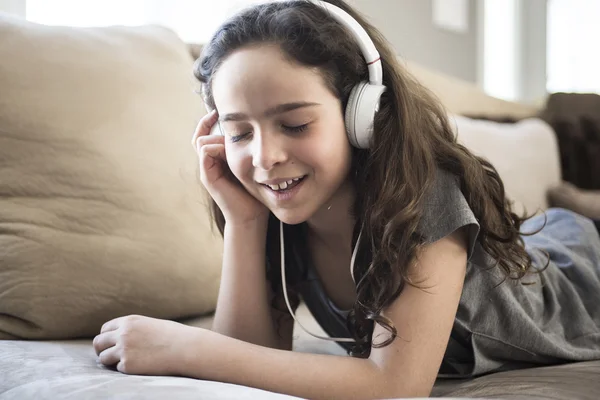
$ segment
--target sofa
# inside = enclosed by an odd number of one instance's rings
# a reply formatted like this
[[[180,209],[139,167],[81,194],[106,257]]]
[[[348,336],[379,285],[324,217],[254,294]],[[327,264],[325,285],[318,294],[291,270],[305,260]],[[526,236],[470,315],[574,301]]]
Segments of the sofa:
[[[194,127],[205,113],[191,70],[201,46],[183,42],[175,33],[161,26],[86,28],[48,27],[0,13],[0,261],[0,399],[154,399],[170,397],[177,399],[284,399],[293,397],[243,386],[184,378],[125,375],[100,365],[91,344],[103,322],[121,315],[138,314],[179,321],[194,326],[210,328],[219,284],[222,243],[208,216],[207,197],[199,182],[196,156],[189,143]],[[547,209],[546,191],[561,181],[557,142],[550,127],[536,117],[537,108],[488,97],[472,84],[445,76],[403,60],[410,72],[439,97],[446,107],[460,141],[474,152],[491,160],[504,180],[508,194],[518,210],[536,213]],[[556,399],[600,399],[600,360],[501,372],[466,380],[438,379],[431,397],[455,398]],[[295,327],[293,351],[346,355],[337,344],[314,339]],[[509,125],[468,118],[472,115],[511,115],[520,121]],[[323,333],[303,304],[297,316],[313,331]]]

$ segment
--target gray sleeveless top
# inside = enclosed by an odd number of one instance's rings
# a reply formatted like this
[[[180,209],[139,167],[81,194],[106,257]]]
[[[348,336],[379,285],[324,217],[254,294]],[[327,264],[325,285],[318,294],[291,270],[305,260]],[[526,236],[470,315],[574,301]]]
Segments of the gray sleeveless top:
[[[550,209],[543,215],[532,218],[523,225],[522,232],[531,232],[542,226],[547,217],[545,229],[533,236],[524,236],[526,250],[533,260],[533,268],[540,269],[546,264],[547,257],[544,252],[550,255],[550,263],[544,272],[526,277],[524,281],[536,284],[525,286],[507,279],[503,284],[504,276],[494,261],[483,249],[478,241],[479,225],[459,187],[457,178],[447,172],[440,170],[432,190],[427,196],[426,207],[419,230],[428,243],[435,242],[466,225],[468,234],[468,263],[464,286],[452,331],[438,377],[466,378],[499,371],[577,361],[600,359],[600,239],[592,221],[563,209]],[[327,296],[312,264],[304,241],[296,240],[286,252],[290,251],[288,269],[298,268],[304,270],[304,278],[296,287],[301,297],[317,321],[331,337],[351,337],[345,321],[349,310],[338,309]],[[349,343],[338,343],[348,349]]]

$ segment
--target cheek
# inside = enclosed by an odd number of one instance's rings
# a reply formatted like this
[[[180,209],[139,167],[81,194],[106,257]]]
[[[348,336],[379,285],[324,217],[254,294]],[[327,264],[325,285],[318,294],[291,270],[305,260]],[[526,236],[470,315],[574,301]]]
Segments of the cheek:
[[[247,179],[250,173],[250,169],[252,165],[252,160],[250,156],[246,155],[243,151],[237,150],[234,148],[226,145],[227,163],[231,171],[236,178],[242,182]]]
[[[341,128],[336,126],[335,130],[324,131],[321,137],[312,147],[309,153],[313,159],[318,159],[321,164],[327,165],[330,167],[334,166],[339,168],[350,161],[351,153],[351,145],[348,140],[346,133],[342,126]]]

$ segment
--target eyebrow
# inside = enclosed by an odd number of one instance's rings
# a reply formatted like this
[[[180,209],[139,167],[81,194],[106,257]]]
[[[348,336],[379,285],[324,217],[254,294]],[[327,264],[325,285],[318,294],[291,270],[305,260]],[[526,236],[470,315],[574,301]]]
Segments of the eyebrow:
[[[269,109],[265,111],[263,115],[267,117],[302,108],[317,106],[322,104],[311,102],[293,102],[291,103],[280,104]],[[234,121],[243,121],[249,119],[247,115],[243,113],[231,113],[229,114],[223,115],[220,119],[221,122]]]

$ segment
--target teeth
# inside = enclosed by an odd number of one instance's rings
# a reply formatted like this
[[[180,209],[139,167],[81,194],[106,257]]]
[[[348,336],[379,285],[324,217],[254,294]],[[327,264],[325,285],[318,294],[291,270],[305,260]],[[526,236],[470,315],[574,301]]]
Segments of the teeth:
[[[272,190],[276,191],[280,190],[284,190],[294,182],[298,181],[302,178],[293,178],[293,179],[286,181],[283,182],[277,185],[266,185],[269,186]]]

